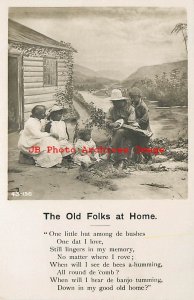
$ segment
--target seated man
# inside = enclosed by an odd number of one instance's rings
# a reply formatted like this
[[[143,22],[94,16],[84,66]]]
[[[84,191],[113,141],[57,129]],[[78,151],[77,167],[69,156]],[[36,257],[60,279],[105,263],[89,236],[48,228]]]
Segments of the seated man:
[[[136,118],[136,121],[141,129],[146,130],[151,132],[149,121],[149,110],[142,98],[142,93],[140,89],[135,87],[129,91],[129,95],[132,101],[132,105],[134,106]],[[139,146],[143,148],[147,148],[150,138],[150,137],[137,134],[138,133],[133,133],[132,138],[131,136],[132,140],[133,146]],[[151,154],[149,153],[143,153],[143,155],[147,161],[151,159]]]
[[[111,143],[110,147],[115,148],[124,148],[129,147],[130,134],[128,130],[123,128],[119,128],[120,126],[119,122],[115,122],[122,118],[124,122],[126,124],[132,124],[136,122],[135,110],[134,108],[129,102],[127,97],[123,97],[121,91],[118,89],[113,89],[111,95],[111,99],[110,99],[113,105],[109,110],[106,117],[107,126],[111,129],[113,130],[113,134]],[[122,160],[127,158],[126,154],[115,153],[114,156],[114,160],[119,163],[123,161]]]

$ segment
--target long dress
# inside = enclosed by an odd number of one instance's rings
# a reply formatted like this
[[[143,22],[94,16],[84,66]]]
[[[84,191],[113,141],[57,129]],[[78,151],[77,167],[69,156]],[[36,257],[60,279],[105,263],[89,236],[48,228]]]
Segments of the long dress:
[[[64,157],[69,155],[72,154],[70,148],[71,150],[73,148],[73,144],[68,141],[68,137],[66,129],[66,125],[64,121],[60,120],[62,121],[51,121],[51,124],[50,133],[54,133],[59,135],[59,140],[60,148],[69,148],[68,152],[66,151],[62,152],[62,156]],[[69,151],[70,149],[70,153]]]
[[[60,144],[59,143],[55,138],[51,137],[49,133],[41,131],[42,127],[41,121],[39,119],[30,117],[26,122],[24,126],[24,130],[21,131],[18,143],[18,147],[20,151],[34,158],[36,165],[41,167],[48,168],[56,165],[61,163],[62,159],[62,156],[60,152],[56,153],[50,152],[49,153],[47,147],[51,146],[53,147],[60,148]],[[36,147],[40,147],[40,152],[38,153],[31,153],[30,154],[29,149],[34,146]]]

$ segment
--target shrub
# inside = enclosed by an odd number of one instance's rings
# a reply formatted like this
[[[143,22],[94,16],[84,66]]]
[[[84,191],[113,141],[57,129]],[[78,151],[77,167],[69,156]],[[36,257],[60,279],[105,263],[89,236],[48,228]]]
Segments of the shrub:
[[[188,102],[188,96],[187,77],[187,73],[181,73],[179,69],[173,69],[169,74],[164,72],[160,75],[155,75],[154,81],[145,77],[143,80],[138,80],[134,82],[132,86],[135,86],[140,88],[145,96],[150,100],[158,101],[158,105],[162,107],[167,106],[187,106]]]
[[[62,89],[58,89],[54,95],[54,99],[55,99],[57,104],[60,106],[68,106],[67,111],[64,116],[64,120],[68,120],[75,119],[77,120],[79,118],[79,114],[75,109],[73,105],[73,103],[72,99],[68,96],[68,92],[67,91]]]

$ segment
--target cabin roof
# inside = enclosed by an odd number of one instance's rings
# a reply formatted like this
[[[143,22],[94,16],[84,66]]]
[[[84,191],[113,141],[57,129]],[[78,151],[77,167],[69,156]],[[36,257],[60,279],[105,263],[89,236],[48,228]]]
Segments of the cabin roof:
[[[14,42],[18,42],[27,44],[32,45],[47,47],[52,48],[56,48],[62,50],[66,50],[74,52],[78,52],[68,43],[65,43],[59,42],[40,33],[13,20],[9,19],[8,22],[8,40]]]

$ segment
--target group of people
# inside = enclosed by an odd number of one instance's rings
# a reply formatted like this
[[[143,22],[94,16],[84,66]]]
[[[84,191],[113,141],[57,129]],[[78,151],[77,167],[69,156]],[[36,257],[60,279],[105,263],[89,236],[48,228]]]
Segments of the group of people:
[[[113,133],[111,141],[111,147],[115,148],[122,147],[130,147],[132,150],[135,146],[139,146],[143,148],[147,147],[149,141],[152,134],[149,121],[149,111],[147,106],[142,98],[142,93],[139,88],[133,87],[129,92],[129,97],[123,97],[121,91],[117,89],[113,90],[111,95],[111,99],[113,106],[109,110],[107,117],[107,126],[113,129]],[[151,159],[151,154],[144,152],[143,155],[147,161]],[[122,157],[117,155],[116,161],[119,162],[123,160],[127,160],[127,157]],[[137,160],[139,157],[134,151],[134,160]],[[120,120],[124,121],[121,127],[120,125]],[[131,125],[131,128],[126,128],[128,127],[124,125]]]
[[[124,153],[116,153],[102,157],[95,152],[81,151],[85,148],[96,148],[96,145],[92,138],[92,134],[91,130],[84,128],[79,128],[77,138],[75,144],[69,141],[69,136],[66,123],[63,118],[67,108],[54,104],[47,114],[45,105],[36,105],[32,110],[30,118],[26,122],[23,129],[20,133],[18,147],[20,150],[20,155],[26,157],[32,158],[36,165],[44,168],[57,167],[61,167],[63,161],[67,159],[71,160],[74,164],[89,166],[103,159],[110,159],[115,165],[129,161],[129,155]],[[130,91],[128,97],[123,96],[121,91],[117,89],[112,90],[110,99],[112,106],[107,113],[106,118],[107,127],[111,129],[112,135],[109,147],[116,148],[116,149],[130,147],[131,149],[137,146],[146,147],[149,141],[149,135],[144,134],[144,132],[151,132],[149,122],[149,116],[148,109],[142,98],[142,93],[140,89],[134,87]],[[72,155],[71,151],[62,151],[47,152],[50,146],[59,149],[63,148],[70,149],[74,148],[76,151]],[[144,153],[146,160],[150,160],[150,153]]]

